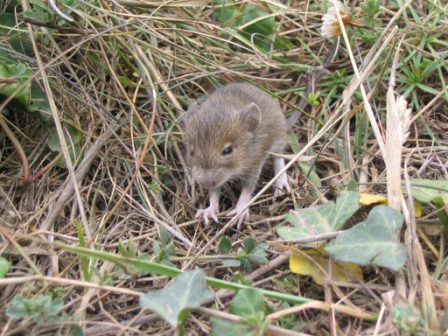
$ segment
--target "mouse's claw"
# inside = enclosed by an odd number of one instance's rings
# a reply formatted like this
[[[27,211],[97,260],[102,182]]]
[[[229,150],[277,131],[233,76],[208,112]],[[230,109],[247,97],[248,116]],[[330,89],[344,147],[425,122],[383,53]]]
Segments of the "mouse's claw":
[[[245,209],[238,217],[237,222],[237,228],[240,229],[240,227],[244,220],[249,220],[250,216],[249,209]],[[234,216],[244,207],[238,208],[238,206],[228,213],[227,212],[227,216]]]
[[[274,198],[275,198],[283,194],[284,194],[285,189],[289,194],[291,191],[290,186],[288,182],[288,177],[286,173],[285,171],[274,183],[275,185]]]
[[[244,209],[246,209],[238,216],[237,221],[237,228],[240,229],[240,227],[244,220],[249,220],[250,217],[249,210],[246,205],[250,202],[251,196],[251,190],[249,189],[243,189],[239,199],[234,209],[227,213],[227,216],[233,216],[237,214]]]
[[[213,207],[215,206],[210,205],[208,208],[204,209],[199,209],[196,214],[194,218],[198,218],[202,217],[204,221],[204,227],[208,226],[210,223],[209,218],[213,219],[216,222],[218,222],[217,214],[219,213],[219,208]]]
[[[284,171],[275,182],[274,200],[279,196],[283,194],[284,194],[285,189],[289,194],[291,191],[290,183],[293,186],[297,186],[297,182],[291,179],[288,179],[288,175]],[[276,175],[283,169],[285,165],[284,160],[283,158],[274,158],[274,170]]]
[[[208,218],[212,218],[215,222],[218,222],[217,214],[219,213],[219,206],[220,188],[210,189],[210,206],[205,209],[199,209],[196,214],[194,218],[200,218],[201,216],[204,220],[204,227],[208,226],[210,222]]]

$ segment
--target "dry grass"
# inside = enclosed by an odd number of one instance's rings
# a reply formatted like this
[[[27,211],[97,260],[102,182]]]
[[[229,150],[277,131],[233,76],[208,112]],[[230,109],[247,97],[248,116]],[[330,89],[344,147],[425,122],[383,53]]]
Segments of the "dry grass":
[[[285,113],[289,114],[314,76],[309,70],[323,63],[332,48],[332,42],[319,34],[324,4],[293,0],[273,10],[267,7],[268,2],[255,2],[273,14],[281,29],[277,33],[293,42],[289,49],[262,53],[245,40],[221,35],[227,28],[214,21],[214,9],[208,1],[164,2],[141,2],[126,1],[100,2],[99,7],[83,1],[69,14],[77,21],[77,28],[69,32],[33,27],[30,38],[36,43],[35,57],[21,61],[37,71],[36,81],[46,93],[50,102],[52,117],[64,128],[71,124],[82,130],[83,161],[74,167],[42,169],[57,155],[47,147],[48,131],[39,117],[16,110],[5,119],[24,151],[34,182],[23,187],[24,164],[10,138],[0,131],[0,208],[1,238],[0,253],[8,259],[12,267],[6,278],[0,281],[0,335],[44,335],[67,334],[70,326],[80,321],[86,335],[169,335],[174,331],[157,316],[141,309],[138,302],[139,294],[164,288],[170,279],[156,275],[129,277],[110,262],[91,257],[83,260],[63,247],[52,245],[53,240],[77,247],[83,230],[87,247],[118,255],[119,240],[125,245],[132,241],[139,253],[154,254],[153,241],[160,241],[162,225],[168,231],[176,249],[176,258],[170,260],[180,269],[197,257],[188,269],[203,268],[209,277],[231,281],[237,270],[223,266],[216,260],[218,237],[199,256],[197,252],[213,239],[229,218],[221,216],[221,222],[204,228],[194,215],[197,208],[206,205],[208,193],[191,183],[182,156],[182,130],[179,121],[189,103],[201,98],[215,87],[233,81],[250,80],[278,95],[285,101]],[[273,188],[263,193],[251,207],[251,220],[239,231],[231,227],[225,232],[237,249],[247,235],[261,242],[277,240],[275,228],[285,224],[284,219],[289,210],[304,208],[335,196],[335,187],[344,186],[353,178],[364,192],[387,195],[385,154],[378,142],[384,142],[386,125],[386,95],[396,44],[404,36],[396,75],[405,74],[404,62],[414,72],[419,72],[412,63],[415,58],[433,60],[446,54],[447,45],[432,41],[430,49],[420,44],[423,38],[432,38],[445,43],[447,3],[417,0],[396,23],[395,38],[378,44],[385,49],[375,61],[366,56],[372,47],[358,38],[355,48],[353,30],[348,30],[356,67],[361,74],[368,68],[368,78],[363,81],[368,101],[361,96],[346,42],[342,40],[329,72],[319,85],[321,106],[308,108],[291,130],[301,148],[309,144],[305,155],[312,156],[322,151],[314,167],[324,186],[319,189],[309,181],[294,162],[288,173],[303,184],[290,195],[272,203]],[[405,302],[442,314],[444,309],[440,301],[443,286],[427,288],[446,255],[444,238],[436,211],[427,204],[422,218],[418,219],[418,242],[403,238],[414,257],[399,274],[373,267],[363,267],[364,282],[354,285],[330,282],[322,288],[306,277],[294,278],[293,286],[282,288],[273,279],[283,279],[290,273],[283,250],[269,248],[269,265],[254,269],[253,274],[239,269],[256,287],[294,294],[328,303],[338,302],[379,315],[389,303],[380,295],[393,290],[406,295]],[[444,91],[448,80],[447,61],[442,60],[439,68],[425,77],[423,83],[435,91],[429,92],[416,87],[407,94],[415,117],[399,163],[406,163],[405,176],[444,180],[447,176],[447,95]],[[308,309],[297,313],[297,319],[308,323],[303,332],[310,334],[374,334],[397,334],[390,310],[380,317],[378,325],[368,320],[341,313],[333,315],[322,309]],[[60,292],[65,302],[63,310],[69,317],[65,322],[36,324],[31,318],[17,321],[6,318],[6,309],[18,293],[28,297],[46,292]],[[184,326],[187,335],[204,335],[210,332],[207,313],[202,311],[186,319]],[[381,27],[386,27],[403,3],[395,1],[382,1]],[[222,209],[228,209],[235,203],[239,190],[233,186],[225,192]],[[216,294],[221,312],[229,305],[232,295],[220,289]],[[260,178],[258,192],[273,176],[269,164]],[[396,92],[405,92],[411,84],[398,80]],[[436,313],[428,321],[430,328],[437,328]],[[408,228],[416,221],[411,212],[407,217]],[[84,271],[94,269],[89,282]],[[364,102],[364,109],[351,111]],[[279,301],[270,299],[272,305],[279,306]],[[95,285],[109,285],[98,290]],[[431,235],[427,227],[436,228]]]

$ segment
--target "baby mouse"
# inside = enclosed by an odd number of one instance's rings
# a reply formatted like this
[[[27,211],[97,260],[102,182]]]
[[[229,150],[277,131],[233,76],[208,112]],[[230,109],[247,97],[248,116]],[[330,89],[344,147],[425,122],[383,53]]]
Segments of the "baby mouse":
[[[234,209],[227,214],[230,216],[235,215],[247,205],[251,198],[263,166],[270,152],[282,153],[287,141],[286,120],[281,110],[279,101],[260,89],[248,83],[233,83],[222,87],[213,92],[206,101],[201,104],[193,103],[189,106],[184,123],[186,150],[186,163],[191,169],[193,179],[209,191],[210,197],[210,205],[205,209],[199,209],[195,218],[203,217],[206,227],[209,223],[209,218],[218,221],[220,191],[223,184],[231,180],[240,179],[243,184],[241,195]],[[275,181],[276,186],[275,195],[281,195],[284,189],[290,192],[286,172]],[[274,157],[274,169],[276,175],[285,165],[283,158]],[[249,208],[238,217],[238,229],[244,220],[249,218]]]

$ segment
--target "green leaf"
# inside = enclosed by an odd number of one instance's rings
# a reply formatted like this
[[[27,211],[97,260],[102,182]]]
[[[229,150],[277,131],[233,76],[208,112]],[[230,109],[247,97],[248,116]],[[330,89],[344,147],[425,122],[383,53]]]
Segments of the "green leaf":
[[[22,23],[19,24],[16,20],[15,14],[7,13],[0,13],[0,36],[2,36],[2,46],[8,45],[14,50],[20,53],[27,55],[32,55],[32,49],[28,32],[27,33],[26,25]]]
[[[178,324],[182,322],[193,308],[199,308],[202,303],[207,300],[213,298],[211,291],[206,288],[205,275],[204,270],[196,270],[179,274],[170,285],[160,291],[144,294],[140,299],[140,305],[144,308],[149,308],[163,318],[173,327],[177,328]]]
[[[410,179],[412,195],[416,200],[423,203],[427,203],[433,201],[437,197],[441,197],[446,205],[448,201],[448,181],[439,180],[419,179]],[[402,190],[404,194],[407,194],[407,188],[403,185]]]
[[[74,325],[76,326],[71,326],[69,330],[69,336],[85,336],[85,334],[80,326]]]
[[[170,267],[175,268],[175,266],[171,261],[167,259],[162,259],[164,260],[161,260],[160,264],[163,265]]]
[[[214,10],[214,15],[217,21],[221,23],[228,24],[232,21],[235,24],[232,26],[237,26],[237,22],[239,24],[240,20],[237,19],[239,11],[234,5],[227,6],[225,5],[229,3],[229,1],[223,0],[218,0],[214,2],[215,12]]]
[[[62,299],[56,298],[58,299],[53,300],[51,294],[40,294],[39,296],[27,298],[20,295],[15,296],[12,304],[8,307],[6,312],[7,316],[15,320],[23,318],[33,317],[34,321],[39,322],[43,322],[51,319],[58,315],[59,311],[62,307],[64,303]]]
[[[353,191],[349,191],[349,192],[337,198],[336,203],[336,207],[331,215],[330,220],[332,230],[336,231],[341,229],[345,223],[359,208],[359,195]]]
[[[268,263],[268,259],[266,257],[266,253],[264,250],[264,248],[260,247],[261,244],[255,248],[248,257],[248,259],[251,263],[262,264],[266,264]]]
[[[69,148],[73,145],[78,144],[82,140],[83,134],[78,128],[71,125],[69,125],[63,129],[66,143]],[[57,132],[55,128],[51,130],[51,136],[47,142],[50,149],[57,152],[62,152],[61,143]]]
[[[48,309],[47,315],[49,316],[53,316],[57,315],[64,304],[63,300],[59,298],[54,299],[56,300],[51,301],[51,298],[47,298],[50,302]]]
[[[405,306],[394,306],[392,310],[392,319],[393,323],[397,325],[398,329],[406,332],[407,333],[415,334],[419,328],[424,328],[425,324],[425,320],[421,317],[413,306],[409,305]]]
[[[255,289],[244,289],[239,291],[238,291],[229,309],[230,313],[243,317],[247,320],[256,320],[260,323],[259,318],[260,316],[259,311],[263,312],[264,305],[263,300],[263,294],[259,291]]]
[[[26,109],[29,112],[38,111],[41,119],[47,121],[52,119],[46,95],[34,83],[30,82],[22,86],[33,74],[33,71],[27,68],[24,64],[20,63],[20,59],[14,56],[6,50],[0,50],[0,77],[4,80],[9,80],[9,82],[4,82],[0,89],[0,94],[4,96],[11,96],[19,87],[22,87],[18,93],[14,97],[12,104],[19,103],[21,111]],[[0,27],[0,36],[7,36],[12,37],[8,40],[10,48],[22,54],[31,54],[31,46],[28,33],[21,33],[27,30],[24,24],[17,25],[14,16],[10,14],[0,13],[0,21],[2,24]]]
[[[244,250],[246,254],[250,254],[254,249],[256,246],[256,241],[254,238],[250,237],[245,237],[243,241]]]
[[[82,160],[83,156],[81,154],[82,150],[81,146],[77,145],[73,146],[75,147],[69,148],[69,153],[72,164],[74,164],[78,163]],[[63,168],[67,168],[68,166],[64,156],[63,156],[54,164],[58,167]]]
[[[0,257],[0,279],[5,278],[5,277],[9,271],[10,266],[8,260],[6,258],[2,257]]]
[[[230,252],[232,245],[232,244],[229,238],[227,237],[223,237],[220,241],[218,247],[219,250],[221,254],[227,254]]]
[[[429,61],[428,59],[424,59],[425,63],[422,62],[422,68],[421,66],[422,74],[425,78],[427,77],[435,71],[442,65],[444,60],[447,56],[447,54],[445,53],[441,55],[443,56],[438,58],[433,61]],[[436,92],[438,91],[436,90],[435,90]]]
[[[148,262],[132,258],[126,258],[118,255],[90,249],[77,246],[73,246],[56,241],[55,245],[60,247],[69,252],[74,253],[80,256],[84,256],[89,258],[93,258],[113,263],[118,266],[124,269],[133,268],[149,273],[155,273],[159,275],[163,275],[171,277],[174,277],[181,273],[181,271],[173,267],[167,267],[157,263],[158,262]]]
[[[164,225],[159,225],[160,238],[162,245],[163,246],[164,246],[168,243],[169,237],[168,231]]]
[[[28,74],[23,74],[23,65],[19,64],[13,64],[0,61],[0,78],[4,79],[4,80],[8,79],[11,83],[4,83],[0,88],[0,95],[6,96],[10,96],[21,86],[29,79],[31,72],[26,73]],[[24,105],[28,106],[30,102],[31,92],[31,82],[27,82],[13,98],[18,101]]]
[[[273,34],[275,30],[275,17],[267,17],[267,18],[257,21],[251,25],[247,26],[242,30],[250,34],[259,34],[263,36],[269,36]],[[260,7],[255,6],[251,4],[247,4],[244,9],[241,18],[241,24],[244,25],[257,19],[263,17],[270,15],[267,11]]]
[[[347,185],[347,190],[350,191],[356,191],[356,189],[358,186],[357,182],[353,179],[349,181]]]
[[[30,103],[26,107],[28,112],[35,113],[37,112],[41,120],[47,123],[53,120],[49,104],[47,99],[47,95],[37,87],[36,83],[32,83],[31,88],[31,94]]]
[[[373,264],[377,266],[386,267],[394,271],[399,270],[406,263],[407,256],[405,247],[399,243],[398,234],[401,229],[403,221],[403,217],[400,212],[392,208],[381,205],[373,208],[366,221],[358,224],[343,233],[327,245],[325,249],[337,259],[343,261],[363,265]]]
[[[153,247],[154,255],[155,255],[157,259],[158,257],[161,252],[160,246],[158,242],[154,240],[153,243]]]
[[[0,279],[3,279],[9,271],[9,264],[8,259],[1,257],[0,258]]]
[[[131,238],[128,242],[128,244],[127,248],[129,252],[129,257],[136,257],[137,255],[135,245],[132,239]]]
[[[311,170],[310,164],[306,162],[299,162],[299,165],[305,176],[308,176],[308,178],[313,184],[316,188],[321,188],[322,186],[321,180],[318,174],[313,170]]]
[[[151,257],[148,253],[142,253],[137,256],[137,259],[143,261],[150,262],[152,258]]]
[[[244,275],[240,272],[242,271],[239,271],[233,275],[233,282],[238,283],[240,283],[246,286],[252,286],[252,281],[249,279],[245,279]]]
[[[295,226],[295,228],[285,227],[279,227],[277,230],[278,235],[284,239],[298,239],[310,237],[321,234],[330,233],[340,230],[348,219],[359,209],[359,196],[355,191],[350,191],[339,197],[336,202],[331,201],[324,204],[291,212],[285,219]],[[312,243],[304,243],[300,245],[315,247],[321,246],[322,242]]]
[[[427,85],[420,83],[416,83],[416,86],[423,91],[429,93],[433,95],[437,95],[439,92],[439,90],[433,88]]]
[[[380,9],[380,1],[378,0],[368,0],[360,3],[360,6],[363,11],[367,13],[371,16],[374,16]]]
[[[129,257],[131,257],[128,252],[126,248],[121,240],[122,239],[119,239],[118,246],[118,250],[122,256]]]
[[[273,41],[278,49],[287,46],[291,46],[290,41],[284,38],[278,37],[274,35],[277,25],[274,17],[271,17],[267,11],[261,7],[250,4],[243,4],[236,6],[235,5],[225,6],[230,2],[225,0],[218,0],[214,2],[215,8],[214,15],[217,21],[225,25],[229,28],[236,28],[236,34],[250,42],[255,44],[259,49],[268,51]],[[223,38],[228,38],[230,34],[222,34]],[[244,26],[241,31],[237,29],[242,26]],[[257,21],[257,19],[261,18],[264,17],[263,19]],[[248,23],[253,22],[252,25]]]
[[[299,165],[302,170],[304,175],[309,177],[308,178],[313,184],[316,188],[318,188],[322,187],[321,180],[320,178],[315,171],[310,169],[310,164],[306,162],[299,162]],[[295,154],[299,153],[302,148],[299,144],[298,142],[297,135],[290,133],[288,135],[288,142],[290,145],[292,149],[294,154]]]
[[[65,140],[67,145],[69,154],[72,162],[74,164],[82,160],[81,154],[82,150],[81,146],[77,144],[82,140],[83,134],[78,128],[71,125],[69,125],[63,129],[64,133]],[[47,142],[48,145],[51,150],[57,152],[62,152],[62,148],[60,140],[55,128],[50,131],[51,135]],[[64,155],[56,162],[56,166],[62,168],[67,168],[67,164]]]
[[[172,242],[168,243],[165,247],[165,250],[168,256],[175,256],[176,254],[174,242]]]
[[[253,269],[252,270],[252,266],[247,257],[240,257],[239,259],[241,262],[243,268],[249,273],[251,273]]]
[[[147,186],[150,191],[157,192],[162,192],[163,190],[157,181],[153,180],[152,180],[150,184],[148,185]],[[161,227],[163,227],[162,225]]]
[[[126,77],[122,76],[117,76],[117,78],[120,84],[121,84],[126,87],[130,87],[134,88],[136,85]]]
[[[290,146],[294,154],[295,154],[299,153],[302,148],[299,143],[298,141],[298,137],[296,134],[292,133],[288,133],[287,135],[288,143]]]
[[[210,336],[232,336],[236,335],[241,336],[254,336],[254,328],[246,324],[238,323],[233,322],[214,317],[210,317],[210,322],[212,329]]]
[[[14,320],[18,320],[24,317],[27,317],[26,307],[24,302],[25,298],[19,295],[16,295],[13,300],[12,304],[7,308],[6,313],[8,317]]]
[[[443,228],[443,230],[445,237],[448,237],[448,219],[446,214],[444,210],[446,204],[441,197],[435,197],[434,200],[436,207],[439,211],[437,211],[437,215],[438,215],[440,222]]]
[[[224,266],[231,267],[238,267],[242,264],[241,263],[239,260],[235,259],[225,259],[227,260],[223,260],[222,263]]]

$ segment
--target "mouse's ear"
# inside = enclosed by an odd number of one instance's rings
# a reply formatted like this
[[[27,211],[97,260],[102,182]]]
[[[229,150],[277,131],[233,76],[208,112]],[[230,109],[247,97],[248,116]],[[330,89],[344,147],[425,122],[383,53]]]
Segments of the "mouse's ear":
[[[189,105],[187,112],[183,117],[182,119],[183,119],[184,124],[186,124],[188,120],[198,109],[198,104],[195,102],[194,102]]]
[[[259,126],[261,122],[261,112],[259,108],[256,104],[252,102],[252,103],[248,104],[241,113],[243,120],[246,125],[249,132],[254,133],[257,129]]]
[[[198,104],[195,102],[194,102],[190,104],[187,111],[189,114],[192,113],[194,113],[198,108]]]

